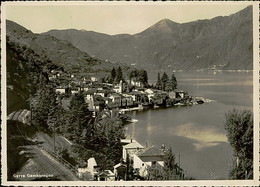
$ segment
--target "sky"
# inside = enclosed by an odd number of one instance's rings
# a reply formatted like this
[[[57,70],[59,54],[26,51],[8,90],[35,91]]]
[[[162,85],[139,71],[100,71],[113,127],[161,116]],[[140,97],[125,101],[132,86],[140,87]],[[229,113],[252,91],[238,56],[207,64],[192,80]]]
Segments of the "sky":
[[[48,31],[52,29],[68,29],[75,28],[73,29],[93,31],[112,35],[119,34],[135,34],[141,32],[150,26],[161,20],[166,18],[179,23],[184,23],[201,19],[210,19],[219,16],[227,16],[243,9],[247,6],[246,4],[232,5],[164,5],[160,4],[152,5],[121,5],[101,5],[103,4],[95,5],[88,5],[67,5],[57,6],[41,5],[43,6],[36,5],[32,6],[24,5],[13,5],[7,6],[6,13],[7,19],[11,20],[25,27],[35,33],[40,33]]]

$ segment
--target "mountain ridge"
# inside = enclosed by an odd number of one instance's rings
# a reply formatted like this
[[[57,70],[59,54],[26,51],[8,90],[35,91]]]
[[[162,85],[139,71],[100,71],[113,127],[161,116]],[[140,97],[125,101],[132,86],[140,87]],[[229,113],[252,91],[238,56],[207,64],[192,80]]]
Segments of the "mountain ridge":
[[[168,19],[164,19],[158,22],[139,33],[132,35],[127,34],[111,35],[104,34],[91,31],[81,31],[75,30],[71,32],[64,30],[55,31],[51,30],[41,35],[50,35],[62,40],[70,41],[76,47],[81,50],[104,60],[108,60],[112,61],[125,63],[129,65],[134,64],[141,67],[145,67],[151,69],[167,69],[167,68],[188,70],[207,69],[214,66],[220,69],[244,69],[249,70],[253,68],[253,63],[252,46],[253,42],[252,37],[252,7],[250,6],[242,10],[229,16],[219,16],[212,19],[194,21],[186,23],[177,23]]]

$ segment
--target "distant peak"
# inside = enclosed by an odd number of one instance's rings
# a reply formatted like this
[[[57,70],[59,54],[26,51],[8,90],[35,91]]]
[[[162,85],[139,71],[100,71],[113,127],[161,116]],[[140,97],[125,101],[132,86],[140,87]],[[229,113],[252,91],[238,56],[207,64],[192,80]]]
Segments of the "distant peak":
[[[159,21],[153,25],[149,28],[147,29],[157,30],[172,31],[173,28],[177,25],[179,25],[179,23],[177,23],[167,18],[163,19]]]
[[[173,24],[179,24],[167,18],[164,19],[163,19],[156,23],[155,25],[168,26],[172,25]]]

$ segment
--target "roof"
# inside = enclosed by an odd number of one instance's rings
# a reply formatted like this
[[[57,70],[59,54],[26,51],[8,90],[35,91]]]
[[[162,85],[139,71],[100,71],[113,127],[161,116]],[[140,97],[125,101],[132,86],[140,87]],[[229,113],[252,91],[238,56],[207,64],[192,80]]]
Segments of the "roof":
[[[88,94],[92,94],[92,95],[97,92],[97,88],[90,88],[84,93]]]
[[[112,171],[108,170],[106,170],[101,172],[97,175],[100,176],[114,176],[115,175]]]
[[[137,141],[133,139],[131,140],[132,139],[121,139],[121,143],[127,143],[127,144],[131,143],[131,141],[133,142],[132,143]]]
[[[25,109],[23,110],[15,111],[8,115],[7,120],[10,120],[19,121],[23,123],[27,123],[27,115],[29,118],[30,112],[30,111]]]
[[[116,165],[115,164],[114,169],[115,169],[119,167],[128,167],[124,164],[120,163]]]
[[[133,142],[128,144],[124,146],[123,147],[123,148],[128,149],[140,148],[144,148],[142,145],[137,142]]]
[[[111,92],[110,97],[120,97],[122,96],[116,93],[112,93]]]
[[[176,92],[183,92],[185,91],[178,89],[176,89],[172,91]]]
[[[88,159],[88,163],[93,163],[93,165],[97,166],[96,160],[92,157],[93,158]]]
[[[149,148],[140,153],[138,156],[140,157],[144,156],[142,157],[149,156],[161,156],[165,155],[163,151],[162,150],[157,148],[153,146]]]

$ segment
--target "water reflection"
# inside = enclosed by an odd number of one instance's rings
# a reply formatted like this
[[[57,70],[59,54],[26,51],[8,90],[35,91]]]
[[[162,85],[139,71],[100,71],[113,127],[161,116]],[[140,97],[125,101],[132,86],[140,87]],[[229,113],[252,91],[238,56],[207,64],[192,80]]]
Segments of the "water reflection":
[[[195,125],[191,123],[186,123],[188,124],[183,124],[179,126],[176,128],[172,128],[171,131],[173,131],[175,135],[181,136],[184,137],[189,138],[196,141],[196,142],[192,144],[195,146],[195,150],[197,150],[197,151],[207,147],[219,145],[222,142],[227,142],[227,138],[225,134],[221,133],[216,131],[216,129],[210,128],[203,128],[196,126]]]

